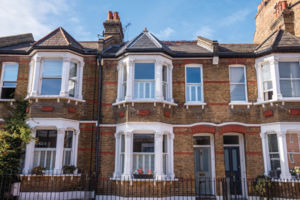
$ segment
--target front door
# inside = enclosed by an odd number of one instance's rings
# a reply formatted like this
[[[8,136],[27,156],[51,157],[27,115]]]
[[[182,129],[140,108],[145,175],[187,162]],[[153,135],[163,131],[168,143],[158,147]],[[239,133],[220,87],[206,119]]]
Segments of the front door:
[[[239,147],[224,147],[225,167],[225,172],[226,178],[230,178],[230,190],[232,195],[236,195],[241,194],[242,190],[241,185],[242,187],[241,176],[241,171],[240,156]]]
[[[194,151],[195,172],[196,192],[196,194],[207,195],[211,195],[212,193],[211,168],[211,159],[210,150],[209,146],[204,148],[195,148]]]

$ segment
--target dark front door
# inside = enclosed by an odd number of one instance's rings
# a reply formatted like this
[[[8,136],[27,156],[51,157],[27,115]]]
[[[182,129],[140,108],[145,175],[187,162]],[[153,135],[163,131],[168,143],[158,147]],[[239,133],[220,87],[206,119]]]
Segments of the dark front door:
[[[240,154],[239,147],[224,147],[224,151],[225,167],[225,174],[227,178],[230,178],[230,190],[232,195],[241,194],[242,190],[241,185],[242,187],[241,176],[240,156]]]

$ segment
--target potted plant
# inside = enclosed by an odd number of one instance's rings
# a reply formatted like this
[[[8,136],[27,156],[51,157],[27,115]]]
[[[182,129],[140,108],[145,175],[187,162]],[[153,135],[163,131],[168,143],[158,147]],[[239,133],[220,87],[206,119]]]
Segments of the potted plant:
[[[144,174],[143,168],[142,167],[139,171],[138,168],[134,173],[134,178],[137,179],[153,179],[153,176],[154,174],[152,170],[148,170],[148,172],[147,170],[148,174]]]
[[[73,165],[67,165],[63,166],[63,173],[66,174],[73,174],[73,173],[77,168]]]
[[[296,178],[296,179],[300,179],[300,167],[296,167],[294,168],[296,175],[295,174]]]
[[[254,187],[256,191],[260,196],[261,198],[262,196],[261,200],[266,200],[267,198],[267,194],[268,192],[270,197],[271,185],[272,183],[270,178],[266,176],[262,175],[261,176],[257,176],[257,177],[253,183],[254,185]]]
[[[39,166],[36,167],[31,170],[31,174],[34,175],[44,175],[46,168]]]

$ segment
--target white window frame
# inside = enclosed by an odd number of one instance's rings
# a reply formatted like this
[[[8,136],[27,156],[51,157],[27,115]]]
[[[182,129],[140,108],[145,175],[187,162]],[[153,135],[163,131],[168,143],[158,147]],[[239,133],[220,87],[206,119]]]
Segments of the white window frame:
[[[278,53],[280,54],[272,54],[259,58],[255,60],[255,64],[257,76],[257,82],[258,96],[257,103],[254,103],[254,105],[265,104],[263,103],[274,102],[300,102],[300,97],[283,97],[281,91],[280,84],[279,63],[280,62],[300,62],[300,53],[296,53],[286,54]],[[262,75],[261,70],[261,66],[266,63],[270,63],[270,67],[272,79],[273,91],[273,98],[270,100],[266,101],[264,100],[263,91]]]
[[[240,85],[244,84],[245,86],[245,94],[246,96],[245,101],[232,101],[231,99],[231,103],[239,103],[243,104],[244,103],[248,103],[248,96],[247,77],[246,66],[244,65],[229,65],[228,72],[229,70],[229,85],[234,84],[240,84]],[[230,68],[234,68],[235,67],[243,67],[244,71],[244,73],[245,83],[231,83],[230,80]],[[230,91],[230,88],[229,89]]]
[[[74,97],[72,98],[78,97],[79,92],[78,90],[79,86],[78,83],[79,83],[78,79],[79,65],[78,61],[71,61],[70,64],[71,67],[71,63],[77,64],[76,65],[76,78],[71,78],[69,77],[68,81],[72,81],[76,83],[75,84]],[[71,97],[70,95],[69,93],[69,97]]]
[[[135,88],[135,84],[136,82],[140,83],[144,83],[144,85],[147,83],[149,83],[151,88],[151,83],[154,83],[154,96],[153,98],[149,97],[151,98],[142,98],[139,97],[135,98],[135,89],[133,89],[133,97],[135,100],[146,101],[150,99],[155,99],[156,95],[156,81],[157,75],[156,71],[156,66],[155,62],[151,61],[153,62],[140,61],[136,61],[134,64],[133,68],[133,88]],[[136,79],[134,78],[135,76],[135,64],[137,63],[153,63],[154,65],[154,79]],[[146,90],[144,90],[144,97],[146,96]],[[146,87],[145,85],[144,87]],[[151,93],[150,94],[151,96]]]
[[[127,73],[126,74],[126,80],[125,82],[124,77],[125,67],[127,70],[127,66],[126,65],[122,67],[122,73],[121,71],[122,75],[122,100],[125,100],[126,93],[125,89],[127,88],[127,84],[128,80]]]
[[[116,102],[112,106],[119,106],[125,103],[130,103],[128,102],[137,103],[151,102],[155,105],[160,102],[170,106],[178,106],[174,102],[172,91],[173,93],[172,86],[172,73],[173,67],[171,59],[160,55],[132,55],[130,54],[120,60],[117,68],[118,70],[118,90]],[[134,85],[135,81],[134,77],[135,69],[135,63],[155,63],[155,70],[154,89],[155,95],[154,93],[154,98],[134,98]],[[168,99],[164,100],[163,91],[163,82],[162,78],[163,72],[163,65],[167,66],[167,98]],[[127,68],[127,80],[126,95],[124,99],[123,84],[123,74],[124,66],[128,67]],[[139,80],[142,82],[147,82],[147,80]]]
[[[201,64],[188,64],[186,65],[185,66],[185,100],[186,104],[184,105],[199,104],[200,104],[200,105],[204,103],[204,91],[203,87],[204,89],[203,72],[203,65]],[[186,89],[188,85],[192,85],[199,86],[200,84],[201,88],[201,101],[187,101]],[[201,78],[200,76],[201,80],[201,83],[187,83],[187,74],[186,72],[187,68],[193,68],[191,67],[196,68],[200,68]],[[196,96],[197,98],[197,95]]]
[[[293,154],[289,153],[289,159],[291,163],[291,164],[295,164],[293,156]]]
[[[164,100],[168,100],[169,98],[169,90],[168,92],[169,88],[168,81],[169,78],[168,75],[169,77],[168,68],[166,65],[163,65],[162,70],[163,72],[165,66],[167,70],[166,74],[167,72],[167,81],[165,81],[163,80],[164,78],[164,73],[162,72],[162,85],[163,89],[162,87],[162,93],[164,90],[164,86],[165,88],[165,94],[163,93]]]
[[[11,86],[7,87],[9,86],[3,86],[4,80],[3,82],[4,75],[5,65],[7,64],[11,64],[18,65],[18,73],[19,75],[19,63],[15,62],[3,62],[2,65],[1,72],[0,87],[0,98],[2,101],[1,97],[2,93],[2,88],[12,88]],[[16,82],[16,86],[15,88],[17,87],[18,81],[18,75],[17,76],[17,80],[15,82]],[[13,98],[11,99],[2,99],[5,100],[12,100]],[[11,81],[13,82],[15,81]]]
[[[29,79],[28,90],[28,95],[25,99],[35,99],[35,100],[44,98],[49,99],[64,99],[73,100],[76,102],[86,102],[82,99],[82,95],[83,73],[84,61],[83,57],[67,52],[37,52],[32,58],[30,65]],[[62,73],[61,77],[62,79],[61,90],[59,95],[41,95],[42,79],[43,64],[44,60],[63,60]],[[70,66],[72,62],[77,64],[77,73],[75,89],[75,93],[74,97],[70,97],[68,92],[69,72]]]
[[[277,138],[277,134],[275,133],[268,133],[266,136],[266,142],[268,157],[268,161],[270,168],[268,170],[269,173],[272,169],[271,160],[278,160],[280,161],[280,157],[278,138],[277,139],[277,144],[278,152],[270,152],[269,149],[268,135],[276,135]],[[269,156],[273,154],[276,154],[274,155],[278,154],[279,158],[273,159],[275,158],[271,159],[271,156]],[[281,162],[280,162],[280,166],[281,166]]]

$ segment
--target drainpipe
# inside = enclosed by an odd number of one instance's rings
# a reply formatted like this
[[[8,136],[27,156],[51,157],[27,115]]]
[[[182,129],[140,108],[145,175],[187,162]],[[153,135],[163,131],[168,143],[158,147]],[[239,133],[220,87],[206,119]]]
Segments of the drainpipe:
[[[101,76],[101,55],[99,54],[98,53],[99,70],[99,77],[98,94],[98,103],[97,120],[97,131],[96,148],[96,154],[95,171],[95,190],[94,199],[96,199],[97,190],[98,176],[98,162],[99,154],[102,152],[99,152],[99,145],[100,137],[99,139],[100,126],[101,118],[100,113],[101,93],[101,81],[102,83]],[[101,164],[101,158],[99,161],[99,167]]]

